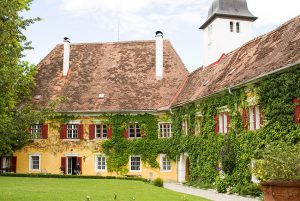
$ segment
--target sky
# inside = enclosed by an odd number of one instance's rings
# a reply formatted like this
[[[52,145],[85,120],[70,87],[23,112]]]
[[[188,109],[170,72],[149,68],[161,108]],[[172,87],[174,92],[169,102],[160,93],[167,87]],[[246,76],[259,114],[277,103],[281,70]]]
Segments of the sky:
[[[57,44],[62,43],[64,37],[70,38],[72,43],[109,42],[143,40],[154,40],[156,31],[159,30],[164,33],[164,38],[169,39],[189,71],[191,72],[201,66],[203,61],[202,32],[199,28],[205,21],[207,17],[208,10],[213,0],[34,0],[31,6],[31,10],[23,14],[26,18],[41,17],[43,20],[29,26],[24,32],[27,37],[32,43],[34,50],[26,51],[24,59],[34,64],[38,64]],[[258,36],[271,31],[290,19],[300,14],[300,0],[247,0],[249,9],[259,19],[254,22],[254,37]]]

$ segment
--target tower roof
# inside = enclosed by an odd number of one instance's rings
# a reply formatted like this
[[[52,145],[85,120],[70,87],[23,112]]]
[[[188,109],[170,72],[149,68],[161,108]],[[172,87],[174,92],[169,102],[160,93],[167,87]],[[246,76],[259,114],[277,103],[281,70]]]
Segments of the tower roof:
[[[217,17],[229,17],[240,18],[252,21],[255,21],[257,18],[249,11],[246,0],[213,0],[213,2],[208,12],[208,17],[204,24],[200,27],[200,29],[204,29],[207,25]]]

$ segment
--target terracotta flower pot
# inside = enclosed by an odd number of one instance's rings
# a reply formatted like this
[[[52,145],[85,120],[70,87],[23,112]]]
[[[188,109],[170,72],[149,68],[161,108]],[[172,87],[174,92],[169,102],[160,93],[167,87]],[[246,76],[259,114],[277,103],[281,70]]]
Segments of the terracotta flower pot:
[[[263,194],[264,192],[264,200],[267,201],[300,201],[300,180],[294,181],[275,181],[271,180],[266,182],[261,183]]]

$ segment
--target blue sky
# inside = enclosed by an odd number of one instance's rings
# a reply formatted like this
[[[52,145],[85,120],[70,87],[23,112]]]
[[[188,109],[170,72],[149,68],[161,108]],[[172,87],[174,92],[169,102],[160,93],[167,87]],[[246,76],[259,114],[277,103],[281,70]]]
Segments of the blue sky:
[[[113,42],[118,41],[118,29],[120,41],[143,40],[149,40],[154,39],[155,31],[160,30],[164,32],[164,37],[170,40],[183,61],[190,72],[194,70],[202,65],[202,31],[198,29],[207,17],[208,8],[210,7],[212,0],[36,0],[32,3],[30,12],[24,13],[25,17],[41,17],[43,20],[29,27],[24,33],[32,43],[34,50],[25,52],[25,59],[31,63],[36,64],[41,60],[53,49],[55,45],[62,42],[65,36],[69,37],[73,43],[98,42]],[[248,6],[250,11],[259,18],[254,24],[255,36],[261,35],[274,29],[290,19],[300,14],[300,0],[287,0],[283,1],[275,0],[248,0]]]

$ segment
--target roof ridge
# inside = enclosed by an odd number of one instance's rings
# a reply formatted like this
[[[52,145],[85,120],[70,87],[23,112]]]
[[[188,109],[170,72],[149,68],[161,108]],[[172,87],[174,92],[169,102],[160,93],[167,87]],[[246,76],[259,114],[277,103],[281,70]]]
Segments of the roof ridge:
[[[151,43],[156,41],[154,40],[131,40],[133,41],[128,40],[128,41],[111,42],[86,42],[72,43],[69,44],[73,45],[94,45],[109,44],[119,44],[134,43]],[[164,39],[164,41],[169,42],[169,39]],[[57,45],[61,45],[64,43],[60,43]]]

